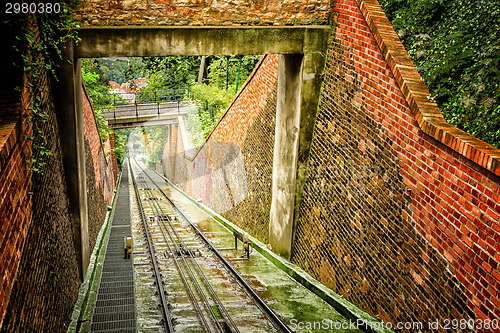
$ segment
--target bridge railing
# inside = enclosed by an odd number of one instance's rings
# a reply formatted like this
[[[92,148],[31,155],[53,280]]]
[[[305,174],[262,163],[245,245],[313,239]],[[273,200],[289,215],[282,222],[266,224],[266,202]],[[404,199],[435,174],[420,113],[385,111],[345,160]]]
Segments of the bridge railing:
[[[107,94],[96,102],[104,109],[104,116],[109,119],[111,118],[130,117],[135,116],[138,120],[139,116],[160,115],[164,113],[176,111],[180,114],[181,106],[187,101],[191,101],[193,97],[192,91],[187,87],[182,89],[177,89],[150,91],[145,91],[133,93],[123,93]]]

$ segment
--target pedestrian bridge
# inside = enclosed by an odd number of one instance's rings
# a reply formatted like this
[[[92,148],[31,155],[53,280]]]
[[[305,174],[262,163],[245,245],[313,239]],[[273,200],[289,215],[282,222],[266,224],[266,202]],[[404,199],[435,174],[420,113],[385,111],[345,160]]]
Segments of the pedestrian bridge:
[[[154,126],[176,124],[178,121],[178,116],[185,115],[196,106],[189,88],[185,89],[178,89],[155,91],[150,91],[134,94],[132,99],[128,100],[124,98],[124,94],[110,94],[98,102],[105,110],[103,114],[110,128],[114,129],[144,126]]]

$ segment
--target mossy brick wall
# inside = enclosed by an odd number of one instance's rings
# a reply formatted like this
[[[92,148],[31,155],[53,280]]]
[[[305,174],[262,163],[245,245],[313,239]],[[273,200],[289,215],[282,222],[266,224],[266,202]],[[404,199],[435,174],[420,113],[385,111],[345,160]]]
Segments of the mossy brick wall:
[[[270,198],[276,103],[278,55],[268,55],[258,64],[258,68],[221,119],[202,148],[192,160],[184,156],[180,130],[177,140],[178,145],[176,153],[174,182],[196,199],[200,199],[217,212],[264,241],[268,239],[268,226],[270,206]]]
[[[47,147],[54,156],[37,156],[37,152],[32,153],[35,157],[43,159],[46,164],[43,174],[28,172],[26,161],[32,156],[31,145],[24,135],[32,132],[26,118],[22,118],[18,135],[11,154],[0,174],[1,201],[0,208],[2,231],[0,236],[1,248],[0,274],[2,315],[1,332],[65,332],[79,288],[79,270],[74,247],[68,208],[68,202],[56,119],[50,91],[50,84],[47,72],[42,72],[38,84],[41,91],[48,89],[41,96],[41,108],[49,114],[47,121],[41,125]],[[26,75],[21,104],[22,112],[29,115],[31,102],[35,97],[25,82],[32,79],[30,75]]]
[[[110,0],[103,1],[84,0],[83,5],[73,16],[85,26],[134,25],[208,25],[293,25],[316,24],[327,24],[329,12],[329,0],[231,0],[218,1],[206,0]]]
[[[85,88],[82,86],[84,128],[85,154],[85,163],[87,182],[88,223],[89,233],[89,245],[92,250],[104,220],[108,205],[111,201],[115,185],[115,177],[109,139],[104,142],[101,141],[93,108]]]
[[[394,67],[408,64],[387,63],[394,41],[374,38],[373,23],[381,31],[393,31],[388,21],[378,19],[383,13],[375,1],[336,0],[331,3],[337,27],[329,48],[327,66],[309,164],[310,169],[296,230],[292,260],[335,291],[363,309],[385,321],[406,322],[452,319],[500,319],[500,195],[499,191],[500,179],[497,175],[473,162],[474,156],[460,153],[422,131],[411,108],[415,105],[407,102],[406,93],[413,83],[393,75]],[[426,89],[409,93],[428,96]],[[400,89],[402,81],[406,94]]]

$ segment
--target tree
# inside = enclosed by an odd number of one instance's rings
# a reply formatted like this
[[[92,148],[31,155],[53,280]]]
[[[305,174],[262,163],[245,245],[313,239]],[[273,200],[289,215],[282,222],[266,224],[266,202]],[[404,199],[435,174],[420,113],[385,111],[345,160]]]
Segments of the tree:
[[[92,103],[96,119],[101,140],[105,141],[109,136],[109,130],[106,119],[104,118],[103,111],[106,107],[106,103],[104,102],[108,93],[108,86],[102,83],[98,62],[94,59],[82,59],[82,78]]]

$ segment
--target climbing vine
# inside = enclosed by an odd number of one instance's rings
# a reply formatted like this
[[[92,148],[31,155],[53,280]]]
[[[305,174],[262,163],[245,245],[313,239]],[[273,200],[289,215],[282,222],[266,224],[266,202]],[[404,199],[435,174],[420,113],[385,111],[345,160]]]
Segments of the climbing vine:
[[[23,115],[32,126],[32,131],[24,134],[28,140],[32,141],[32,154],[28,161],[28,167],[31,171],[42,174],[45,166],[44,157],[52,155],[43,131],[43,127],[49,117],[47,107],[44,103],[44,97],[49,93],[48,86],[43,80],[57,79],[55,68],[62,59],[61,47],[70,39],[77,40],[77,32],[78,24],[71,19],[70,15],[73,8],[80,5],[80,1],[55,1],[61,4],[61,9],[60,13],[13,14],[2,19],[2,25],[8,28],[13,34],[14,38],[11,48],[11,60],[14,66],[22,70],[26,78],[26,86],[29,91],[30,100],[28,102],[29,107]],[[21,92],[23,88],[21,86],[16,88]],[[42,3],[37,1],[33,2]]]

